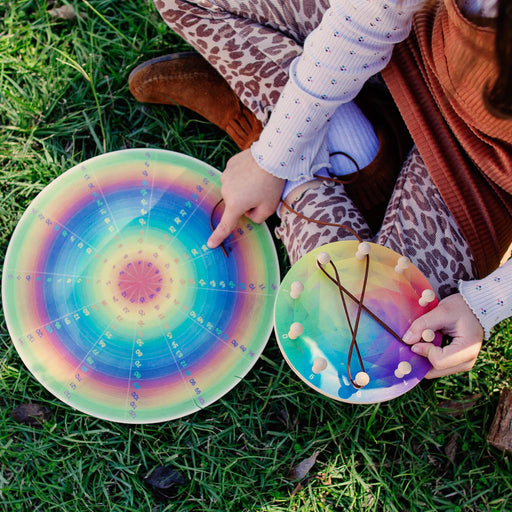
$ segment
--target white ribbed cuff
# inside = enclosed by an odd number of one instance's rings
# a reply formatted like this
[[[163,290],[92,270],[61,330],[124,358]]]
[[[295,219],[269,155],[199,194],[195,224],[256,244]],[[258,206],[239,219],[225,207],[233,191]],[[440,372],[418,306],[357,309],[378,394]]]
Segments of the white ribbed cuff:
[[[508,317],[512,316],[512,260],[511,259],[488,276],[480,280],[464,281],[459,281],[458,286],[460,292],[466,302],[480,322],[485,332],[485,339],[489,339],[492,328],[497,324]]]

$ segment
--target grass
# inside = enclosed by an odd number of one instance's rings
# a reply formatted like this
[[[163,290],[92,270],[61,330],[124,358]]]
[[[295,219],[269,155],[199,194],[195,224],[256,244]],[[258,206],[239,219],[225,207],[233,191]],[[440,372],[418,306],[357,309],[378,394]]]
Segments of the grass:
[[[77,412],[50,395],[27,371],[14,348],[3,319],[0,315],[0,511],[144,511],[344,511],[427,512],[512,511],[512,456],[499,452],[486,441],[502,387],[509,385],[512,372],[511,322],[506,321],[496,329],[472,372],[421,384],[406,395],[383,404],[358,406],[334,402],[306,388],[286,365],[272,337],[262,357],[240,385],[205,410],[171,422],[149,425],[124,425],[101,420]],[[102,153],[133,147],[161,147],[188,154],[221,169],[236,149],[232,141],[213,126],[184,109],[143,106],[133,100],[126,85],[129,72],[138,63],[161,54],[187,49],[186,45],[166,28],[150,0],[52,2],[41,0],[13,0],[0,5],[0,251],[4,256],[11,235],[25,208],[48,183],[75,164]],[[167,466],[181,473],[185,481],[170,499],[157,498],[143,479],[156,466]],[[51,408],[51,417],[39,426],[17,422],[10,414],[15,408],[30,401]],[[288,478],[290,468],[317,452],[317,460],[300,486]],[[47,11],[62,5],[72,6],[81,15],[72,21],[54,18]],[[473,396],[474,404],[467,411],[453,405]]]

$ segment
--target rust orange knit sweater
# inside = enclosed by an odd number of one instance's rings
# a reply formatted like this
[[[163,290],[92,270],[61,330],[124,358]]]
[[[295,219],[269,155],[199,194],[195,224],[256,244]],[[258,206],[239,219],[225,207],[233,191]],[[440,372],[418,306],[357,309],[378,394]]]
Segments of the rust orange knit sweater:
[[[512,120],[493,117],[484,106],[483,93],[485,87],[492,84],[496,75],[494,52],[495,30],[489,26],[476,25],[465,18],[459,10],[454,0],[441,0],[435,3],[429,2],[415,17],[410,37],[395,48],[391,62],[383,72],[384,78],[397,104],[422,157],[443,198],[462,231],[471,248],[476,261],[478,274],[483,277],[496,268],[512,241]]]

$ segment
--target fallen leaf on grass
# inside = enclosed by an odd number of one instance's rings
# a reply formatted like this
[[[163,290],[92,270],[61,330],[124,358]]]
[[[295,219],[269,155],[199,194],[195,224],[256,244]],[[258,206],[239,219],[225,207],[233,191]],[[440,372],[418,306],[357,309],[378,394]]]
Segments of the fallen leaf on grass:
[[[456,416],[460,415],[474,407],[482,395],[480,394],[475,394],[467,397],[461,400],[447,400],[440,403],[439,406],[440,412],[449,415]]]
[[[40,405],[35,403],[27,403],[19,406],[12,411],[11,416],[14,419],[19,422],[34,426],[40,426],[45,421],[49,420],[51,417],[51,411],[49,407]]]
[[[315,463],[318,455],[320,452],[318,449],[313,455],[303,460],[298,464],[292,468],[287,477],[291,480],[300,480],[295,487],[292,492],[291,497],[295,496],[299,491],[303,489],[305,484],[309,481],[310,478],[306,478],[308,473]]]
[[[288,478],[292,480],[299,479],[303,479],[308,473],[315,463],[318,455],[321,452],[317,450],[313,455],[305,459],[295,466],[289,473]]]
[[[458,433],[454,433],[444,447],[444,451],[449,461],[453,464],[455,463],[455,459],[457,450],[457,442],[459,438],[460,437]]]
[[[323,485],[330,486],[331,484],[331,477],[325,474],[321,474],[307,475],[308,472],[314,464],[319,453],[317,450],[314,455],[306,459],[292,469],[289,476],[301,477],[291,494],[291,497],[293,497],[307,485],[311,479],[315,479],[320,480]]]
[[[72,7],[67,5],[62,5],[64,6],[54,8],[49,10],[48,13],[52,18],[68,20],[74,20],[78,17],[78,13]]]
[[[308,484],[311,479],[315,479],[321,481],[322,485],[329,486],[332,484],[331,476],[323,474],[319,474],[311,476],[305,478],[296,485],[291,494],[291,497],[295,496],[296,494],[304,488],[304,486]]]
[[[163,466],[160,466],[153,469],[149,474],[144,477],[144,481],[154,492],[159,498],[169,498],[173,497],[176,491],[175,486],[185,483],[185,479],[179,471]]]

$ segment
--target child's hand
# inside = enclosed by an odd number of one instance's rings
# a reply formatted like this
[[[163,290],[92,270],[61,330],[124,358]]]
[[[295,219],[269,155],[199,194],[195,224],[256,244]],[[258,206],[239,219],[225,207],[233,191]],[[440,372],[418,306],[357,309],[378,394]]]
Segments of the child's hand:
[[[412,350],[416,353],[428,358],[433,367],[425,377],[434,378],[470,370],[476,361],[482,345],[484,332],[478,320],[460,294],[454,294],[440,301],[437,307],[415,320],[402,339],[407,343],[413,345]],[[429,343],[420,342],[422,333],[426,328],[435,331],[440,331],[452,338],[450,344],[442,348]]]
[[[234,230],[241,216],[245,215],[255,223],[262,223],[275,211],[280,201],[282,192],[285,184],[285,180],[274,176],[262,169],[255,161],[249,149],[235,155],[229,160],[221,177],[222,186],[221,191],[225,206],[224,212],[218,225],[210,237],[207,244],[211,249],[220,245],[225,238]]]

